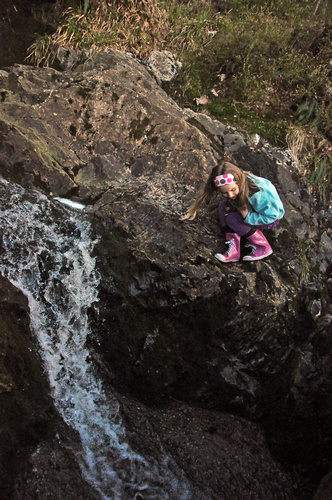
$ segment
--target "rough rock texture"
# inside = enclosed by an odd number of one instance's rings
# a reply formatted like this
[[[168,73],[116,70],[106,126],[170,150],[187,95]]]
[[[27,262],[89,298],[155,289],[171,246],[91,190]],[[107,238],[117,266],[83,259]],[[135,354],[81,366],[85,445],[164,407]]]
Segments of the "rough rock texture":
[[[153,51],[148,58],[146,62],[149,68],[152,72],[158,82],[167,82],[172,80],[178,72],[182,65],[181,62],[177,61],[175,55],[168,51]]]
[[[218,412],[189,407],[172,401],[167,408],[157,412],[151,412],[152,421],[155,428],[160,434],[165,443],[166,447],[194,484],[198,484],[204,488],[208,497],[216,500],[221,498],[225,500],[259,498],[304,498],[303,492],[299,491],[294,480],[275,461],[267,450],[265,439],[259,427],[241,418],[223,414]]]
[[[63,429],[61,424],[57,427],[53,438],[51,437],[47,440],[43,440],[33,451],[27,459],[23,472],[16,475],[14,490],[8,498],[12,500],[42,500],[46,499],[58,500],[62,499],[75,500],[96,500],[101,497],[94,489],[83,480],[80,469],[70,448],[74,448],[73,443],[68,437],[70,433],[67,429]],[[61,440],[58,438],[61,434]]]
[[[1,497],[6,498],[13,486],[14,478],[13,464],[17,467],[28,455],[33,445],[35,444],[47,434],[47,430],[54,415],[51,399],[48,395],[48,385],[43,375],[41,362],[36,351],[36,346],[29,331],[29,311],[26,298],[20,293],[4,278],[0,276],[0,302],[1,306],[0,321],[1,325],[0,332],[0,420],[1,436],[0,459],[0,485]]]
[[[321,481],[318,489],[313,499],[314,500],[325,500],[331,498],[332,498],[332,471],[331,469],[330,473],[325,476]]]
[[[70,442],[69,437],[72,433],[61,423],[49,394],[49,385],[45,376],[35,340],[31,335],[29,324],[29,310],[27,300],[18,290],[0,275],[0,424],[1,434],[0,457],[0,499],[13,499],[76,498],[79,490],[82,494],[82,498],[98,498],[88,485],[82,480],[81,473],[74,461],[72,452],[65,447]],[[63,441],[59,442],[60,435]]]
[[[130,392],[145,402],[165,405],[170,397],[213,411],[231,412],[256,422],[265,430],[270,451],[285,463],[299,468],[312,482],[300,494],[309,499],[313,487],[328,470],[331,459],[331,363],[332,359],[331,260],[331,220],[318,215],[312,206],[306,189],[288,155],[262,142],[255,146],[235,130],[201,114],[179,108],[158,85],[146,67],[128,54],[109,50],[98,54],[66,54],[63,73],[49,68],[31,68],[20,65],[0,71],[0,174],[25,186],[85,203],[96,236],[100,238],[96,251],[101,278],[99,310],[90,314],[96,337],[90,341],[101,353],[105,369],[111,367],[113,384],[123,392]],[[224,249],[217,218],[217,199],[192,222],[181,222],[180,217],[194,198],[197,189],[225,151],[239,166],[270,179],[276,184],[287,212],[280,225],[266,234],[274,250],[273,257],[260,262],[223,265],[214,259],[213,253]],[[195,482],[210,482],[206,466],[218,452],[226,469],[231,467],[222,455],[222,445],[211,442],[207,447],[207,461],[203,463],[201,454],[196,456],[198,480],[190,463],[190,448],[177,459]],[[167,423],[163,438],[170,448],[177,446],[170,433],[173,415],[183,415],[182,410],[171,407],[155,419]],[[269,492],[260,484],[261,498],[280,498],[275,492],[284,487],[286,497],[289,487],[281,480]],[[201,432],[207,417],[198,410],[190,409],[185,411],[185,422],[197,416]],[[233,485],[241,499],[242,479],[242,471]],[[254,474],[251,456],[243,466],[246,474]],[[223,485],[217,481],[210,485],[213,495],[218,495]],[[270,483],[272,467],[261,482]],[[239,417],[234,417],[234,427],[238,430]],[[179,428],[178,438],[187,430]]]

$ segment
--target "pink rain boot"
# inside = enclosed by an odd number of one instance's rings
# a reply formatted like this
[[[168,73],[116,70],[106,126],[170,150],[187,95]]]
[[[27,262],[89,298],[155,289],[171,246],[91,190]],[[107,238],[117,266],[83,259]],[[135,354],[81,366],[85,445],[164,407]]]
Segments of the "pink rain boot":
[[[225,235],[226,239],[226,244],[230,245],[229,246],[229,247],[225,254],[218,254],[220,253],[215,254],[215,257],[220,261],[225,263],[230,262],[238,262],[240,259],[240,244],[241,238],[238,234],[234,233],[226,233]]]
[[[249,243],[253,248],[251,254],[243,257],[243,261],[253,261],[260,260],[272,254],[273,251],[262,232],[260,230],[256,230],[255,233],[248,237],[247,238]]]

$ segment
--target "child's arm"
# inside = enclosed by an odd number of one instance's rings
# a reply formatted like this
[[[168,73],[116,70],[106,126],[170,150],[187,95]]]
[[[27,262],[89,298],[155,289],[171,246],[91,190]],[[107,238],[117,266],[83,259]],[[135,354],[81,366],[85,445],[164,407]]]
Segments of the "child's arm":
[[[253,195],[249,200],[249,204],[248,206],[249,212],[243,221],[250,225],[263,225],[271,223],[282,218],[284,214],[284,209],[282,203],[276,190],[271,182],[262,189]]]
[[[243,218],[244,219],[246,218],[249,212],[248,207],[249,206],[245,205],[244,206],[237,208],[237,210]]]

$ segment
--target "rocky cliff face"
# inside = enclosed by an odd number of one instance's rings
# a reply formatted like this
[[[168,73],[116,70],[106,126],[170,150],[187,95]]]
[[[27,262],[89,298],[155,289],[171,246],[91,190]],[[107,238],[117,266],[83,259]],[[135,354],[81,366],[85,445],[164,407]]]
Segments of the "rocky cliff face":
[[[20,465],[27,457],[32,446],[39,442],[47,433],[47,429],[52,419],[52,402],[48,395],[48,387],[42,372],[42,367],[36,351],[36,346],[29,332],[29,319],[27,301],[5,278],[0,277],[1,323],[1,342],[0,346],[1,362],[0,396],[1,400],[0,418],[2,435],[1,442],[0,462],[1,476],[1,493],[5,499],[11,493],[15,475],[20,469]]]
[[[314,486],[328,468],[331,457],[331,369],[332,353],[331,266],[332,231],[328,213],[319,214],[311,204],[305,184],[287,153],[275,150],[262,141],[256,146],[235,130],[202,114],[178,107],[163,91],[145,65],[127,54],[109,50],[98,54],[62,53],[63,70],[17,66],[0,71],[0,173],[6,178],[49,195],[71,198],[86,205],[85,214],[91,220],[97,239],[96,254],[101,280],[98,309],[90,314],[95,334],[90,343],[98,353],[101,372],[121,393],[136,396],[143,403],[162,405],[163,410],[145,409],[161,427],[155,429],[193,483],[208,498],[250,498],[251,493],[258,498],[310,498]],[[266,233],[275,253],[270,258],[256,263],[220,264],[212,255],[224,249],[216,211],[217,199],[195,221],[183,223],[180,219],[210,170],[225,152],[241,167],[268,178],[277,186],[287,212],[280,225]],[[254,457],[253,444],[258,429],[250,426],[258,425],[265,431],[270,452],[289,467],[296,467],[311,479],[307,485],[285,475],[268,455],[263,438],[259,438],[261,476],[256,486],[243,483],[243,474],[255,475],[249,466]],[[241,459],[243,471],[234,478],[225,479],[232,467],[222,451],[222,441],[230,428],[250,447]],[[206,462],[193,443],[198,435],[206,444]],[[214,473],[223,475],[223,480],[210,483],[207,465]],[[279,480],[271,487],[272,468],[278,467]],[[229,457],[236,455],[241,439],[230,448]],[[186,450],[178,451],[185,435],[188,440]],[[128,409],[128,421],[137,414]],[[182,425],[173,424],[177,417],[183,419]]]

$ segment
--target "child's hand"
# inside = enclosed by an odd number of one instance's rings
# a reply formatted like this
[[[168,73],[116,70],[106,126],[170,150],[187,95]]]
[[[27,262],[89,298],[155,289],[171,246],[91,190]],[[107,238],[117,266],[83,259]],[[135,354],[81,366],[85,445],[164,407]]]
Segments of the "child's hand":
[[[248,205],[245,205],[241,207],[238,207],[237,211],[240,213],[244,220],[246,216],[247,216],[249,212],[247,206]]]

